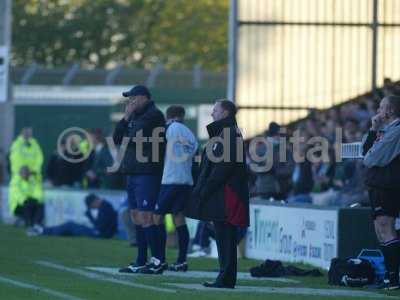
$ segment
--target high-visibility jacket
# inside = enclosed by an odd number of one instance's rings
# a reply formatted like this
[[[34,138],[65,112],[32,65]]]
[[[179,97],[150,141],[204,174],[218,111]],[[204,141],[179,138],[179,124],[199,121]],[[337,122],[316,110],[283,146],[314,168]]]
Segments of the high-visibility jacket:
[[[11,173],[12,176],[19,175],[20,170],[22,166],[27,166],[30,171],[41,176],[42,171],[43,159],[43,154],[41,149],[38,143],[35,138],[30,138],[27,144],[21,134],[11,145],[10,155]]]
[[[84,139],[80,141],[79,145],[79,149],[81,152],[83,156],[85,156],[89,154],[87,153],[91,150],[90,147],[91,149],[91,145],[90,143],[87,139]]]
[[[39,177],[40,176],[32,175],[27,179],[23,179],[20,175],[16,175],[11,178],[9,189],[9,194],[8,198],[9,204],[9,209],[12,214],[18,205],[22,205],[29,198],[34,198],[39,202],[43,202],[44,200],[43,194],[42,183]]]

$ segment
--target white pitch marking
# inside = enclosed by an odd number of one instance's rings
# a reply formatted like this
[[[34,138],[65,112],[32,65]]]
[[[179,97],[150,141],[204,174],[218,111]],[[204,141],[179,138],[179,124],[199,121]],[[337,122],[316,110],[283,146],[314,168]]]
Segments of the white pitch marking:
[[[1,282],[23,288],[30,289],[41,292],[49,294],[49,295],[68,300],[82,300],[82,298],[75,297],[67,294],[50,289],[36,285],[23,282],[12,279],[6,277],[0,276],[0,282]]]
[[[92,279],[97,280],[109,282],[119,284],[136,288],[146,289],[154,291],[161,292],[176,293],[176,290],[173,289],[161,288],[156,287],[138,283],[135,283],[128,281],[112,278],[107,277],[102,275],[91,272],[84,271],[76,268],[72,268],[61,265],[55,263],[44,261],[36,261],[37,264],[51,268],[72,273]]]
[[[207,288],[199,284],[171,283],[163,283],[166,285],[186,289],[202,291],[217,292],[243,293],[247,293],[251,292],[255,293],[276,294],[298,295],[317,296],[332,296],[351,297],[374,298],[399,299],[399,297],[387,296],[383,294],[353,290],[339,289],[324,289],[302,288],[292,287],[280,288],[276,287],[256,286],[242,286],[238,285],[233,289]]]
[[[218,274],[217,272],[199,271],[176,272],[168,271],[163,272],[163,276],[173,277],[188,278],[200,278],[211,279],[216,278]],[[242,272],[238,272],[238,280],[265,281],[270,281],[284,283],[298,283],[300,282],[292,279],[267,277],[259,278],[251,277],[251,275],[247,273]],[[87,267],[86,269],[99,272],[113,275],[117,275],[121,276],[122,275],[141,276],[141,274],[123,273],[118,272],[118,268],[98,267]]]

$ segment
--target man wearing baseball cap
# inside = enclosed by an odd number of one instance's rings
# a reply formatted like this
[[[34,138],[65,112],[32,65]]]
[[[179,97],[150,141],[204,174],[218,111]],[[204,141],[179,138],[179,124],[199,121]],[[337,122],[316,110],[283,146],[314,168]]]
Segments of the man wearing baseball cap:
[[[159,143],[156,146],[152,138],[158,129],[158,136],[164,141],[164,137],[165,120],[162,113],[151,99],[151,94],[145,86],[138,85],[121,94],[128,100],[126,106],[124,116],[118,123],[114,132],[113,138],[116,145],[124,145],[128,141],[127,147],[122,159],[119,171],[127,176],[127,191],[131,217],[135,225],[138,248],[138,252],[136,261],[121,269],[120,272],[129,273],[136,273],[159,274],[166,268],[158,258],[160,257],[160,240],[158,237],[159,229],[153,222],[153,213],[158,195],[161,179],[163,167],[164,142]],[[151,248],[152,257],[147,265],[147,246]],[[154,147],[158,147],[156,152]]]

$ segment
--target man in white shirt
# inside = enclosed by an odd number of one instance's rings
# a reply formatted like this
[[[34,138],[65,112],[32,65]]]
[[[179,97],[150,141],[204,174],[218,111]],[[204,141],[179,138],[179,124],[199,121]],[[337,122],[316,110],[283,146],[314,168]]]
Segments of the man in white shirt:
[[[172,214],[178,237],[179,251],[177,261],[168,268],[172,271],[187,271],[188,267],[186,260],[189,238],[189,233],[183,213],[186,201],[190,198],[193,184],[192,171],[192,161],[198,147],[198,143],[194,135],[189,128],[183,124],[185,111],[183,107],[174,105],[169,107],[166,112],[167,120],[166,134],[167,148],[165,156],[163,173],[160,191],[155,210],[154,223],[158,226],[159,230],[160,244],[161,262],[165,264],[166,232],[162,217],[169,213]]]

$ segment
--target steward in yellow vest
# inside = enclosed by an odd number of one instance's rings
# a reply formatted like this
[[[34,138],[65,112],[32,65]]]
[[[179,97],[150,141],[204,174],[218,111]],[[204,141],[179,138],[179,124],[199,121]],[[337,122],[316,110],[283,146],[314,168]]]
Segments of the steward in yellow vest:
[[[10,212],[20,219],[24,221],[25,225],[29,227],[42,224],[44,216],[44,207],[43,202],[44,200],[41,180],[38,175],[31,173],[28,167],[24,166],[21,169],[20,174],[13,175],[9,187],[9,206]]]
[[[24,166],[28,167],[30,172],[38,175],[41,181],[42,168],[43,162],[43,154],[41,148],[36,140],[32,136],[32,128],[23,128],[21,133],[11,145],[10,154],[11,173],[11,177],[19,174],[22,167]]]

